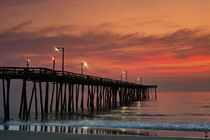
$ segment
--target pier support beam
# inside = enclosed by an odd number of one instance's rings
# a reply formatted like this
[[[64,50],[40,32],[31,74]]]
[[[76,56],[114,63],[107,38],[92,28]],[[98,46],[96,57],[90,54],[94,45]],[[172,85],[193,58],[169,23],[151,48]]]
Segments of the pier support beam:
[[[33,85],[32,92],[30,101],[28,111],[28,115],[30,115],[31,108],[33,99],[33,96],[35,96],[35,103],[34,101],[35,109],[35,115],[37,118],[38,114],[38,108],[37,104],[38,106],[37,99],[37,92],[36,87],[36,83],[34,80]]]
[[[9,109],[10,111],[9,105],[10,107],[10,102],[9,104],[10,98],[9,99],[10,95],[10,79],[6,79],[6,85],[7,87],[5,91],[5,79],[2,79],[3,93],[3,101],[4,115],[4,121],[6,121],[10,119],[10,113]]]
[[[39,81],[39,85],[40,93],[40,103],[41,113],[42,119],[44,117],[44,113],[43,104],[42,91],[42,86],[41,81]]]
[[[81,95],[82,93],[81,101],[81,105],[80,106],[82,111],[84,111],[84,102],[83,104],[84,100],[84,84],[82,84],[82,91]]]
[[[49,93],[49,82],[46,82],[46,87],[45,100],[45,113],[47,116],[48,112],[48,107]]]
[[[72,105],[72,112],[74,112],[74,84],[72,84],[72,86],[70,87],[72,87],[71,91],[71,95]]]
[[[72,103],[71,92],[72,88],[70,87],[72,87],[71,83],[68,83],[68,87],[69,93],[68,98],[69,96],[68,103],[68,112],[71,113],[71,101]]]
[[[52,85],[53,85],[51,99],[50,108],[50,112],[52,112],[53,102],[54,98],[55,86],[55,82],[53,82]]]
[[[67,101],[66,97],[67,91],[66,93],[67,83],[65,83],[64,86],[64,94],[63,105],[63,109],[66,114],[67,109],[66,108],[66,99]]]
[[[78,110],[78,106],[79,98],[79,91],[80,85],[78,84],[76,84],[76,110]]]

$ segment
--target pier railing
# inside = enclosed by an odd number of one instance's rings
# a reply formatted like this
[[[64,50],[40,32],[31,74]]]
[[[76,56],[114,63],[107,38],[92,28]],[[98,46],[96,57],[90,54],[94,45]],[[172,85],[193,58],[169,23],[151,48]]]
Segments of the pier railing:
[[[0,78],[9,78],[20,79],[24,78],[27,80],[34,80],[32,79],[30,79],[31,77],[36,76],[50,76],[58,78],[62,78],[66,79],[71,78],[83,80],[92,80],[92,81],[108,83],[125,85],[136,86],[143,86],[154,87],[158,87],[155,85],[143,85],[135,83],[127,82],[118,80],[114,80],[109,78],[105,78],[94,76],[77,73],[70,72],[64,71],[65,72],[59,71],[58,71],[46,68],[36,67],[29,67],[31,68],[23,67],[0,67]],[[51,78],[50,82],[55,78]],[[42,79],[38,79],[36,80],[41,80]],[[34,79],[35,80],[37,79]]]

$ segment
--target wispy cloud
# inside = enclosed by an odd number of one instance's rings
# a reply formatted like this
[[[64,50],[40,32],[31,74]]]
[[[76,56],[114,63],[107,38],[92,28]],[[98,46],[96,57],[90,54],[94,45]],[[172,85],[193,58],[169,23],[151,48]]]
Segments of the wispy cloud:
[[[190,70],[190,68],[207,71],[210,66],[209,59],[210,53],[209,49],[210,43],[210,34],[204,34],[202,29],[181,29],[171,33],[160,36],[153,35],[147,36],[142,36],[136,33],[130,34],[121,34],[105,31],[101,31],[90,29],[80,33],[81,34],[75,34],[71,33],[71,30],[75,30],[80,27],[74,25],[64,26],[55,26],[44,28],[34,31],[27,32],[22,30],[32,23],[29,21],[20,24],[0,33],[0,47],[3,51],[0,52],[0,56],[4,56],[0,63],[7,63],[7,60],[11,62],[13,60],[27,55],[39,59],[45,57],[49,57],[49,55],[53,53],[52,46],[53,44],[65,47],[66,55],[72,64],[78,63],[77,59],[85,58],[98,64],[103,62],[110,66],[99,66],[103,69],[118,69],[118,67],[128,67],[132,70],[137,71],[142,70],[147,70],[147,72],[162,71],[167,71],[173,72],[173,68],[180,69]],[[197,56],[207,56],[205,60],[199,61],[199,59],[193,61],[192,58]],[[65,29],[66,33],[63,32]]]
[[[30,4],[42,2],[46,1],[48,0],[10,0],[12,1],[6,0],[1,0],[0,3],[0,8],[6,8],[16,6]]]
[[[27,21],[22,23],[21,23],[15,26],[10,28],[11,29],[8,29],[5,31],[0,32],[0,39],[2,40],[4,40],[7,39],[5,40],[16,37],[20,35],[21,34],[16,32],[18,32],[22,29],[26,27],[32,23],[32,21]]]

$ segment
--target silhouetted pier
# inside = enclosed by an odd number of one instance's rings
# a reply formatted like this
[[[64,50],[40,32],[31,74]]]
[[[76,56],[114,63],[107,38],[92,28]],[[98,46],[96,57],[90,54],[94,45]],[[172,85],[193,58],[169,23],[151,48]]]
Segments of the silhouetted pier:
[[[42,118],[46,117],[48,113],[53,111],[57,115],[63,115],[65,112],[70,114],[81,109],[83,112],[85,107],[84,100],[84,94],[88,94],[87,95],[86,107],[91,111],[97,110],[110,109],[118,106],[118,101],[120,106],[125,105],[133,101],[142,101],[146,99],[153,98],[157,99],[156,85],[144,85],[121,81],[87,75],[63,71],[57,71],[45,68],[31,67],[30,68],[24,67],[0,67],[0,79],[2,80],[3,100],[4,115],[5,121],[10,120],[10,96],[11,80],[16,79],[22,80],[22,91],[19,109],[19,117],[26,120],[29,118],[31,111],[32,103],[34,100],[34,110],[36,118],[41,112]],[[34,84],[30,95],[27,93],[27,82],[31,81]],[[27,100],[29,95],[31,100]]]

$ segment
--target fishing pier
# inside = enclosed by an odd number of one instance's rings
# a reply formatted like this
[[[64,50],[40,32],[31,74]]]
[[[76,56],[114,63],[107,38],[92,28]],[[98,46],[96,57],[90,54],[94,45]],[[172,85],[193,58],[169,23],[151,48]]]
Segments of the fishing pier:
[[[87,108],[90,112],[103,110],[125,105],[133,101],[141,101],[146,100],[152,98],[157,99],[156,85],[145,85],[128,82],[117,80],[113,80],[108,78],[104,78],[93,76],[63,71],[58,71],[46,68],[32,67],[0,67],[0,78],[2,81],[2,87],[1,85],[3,97],[4,120],[6,121],[10,119],[10,96],[16,96],[14,94],[10,95],[11,81],[16,79],[20,81],[22,86],[21,97],[19,103],[19,116],[21,119],[28,120],[32,111],[32,105],[34,105],[35,118],[41,115],[42,119],[47,116],[51,112],[55,112],[56,116],[57,115],[71,114],[79,110],[83,111]],[[32,92],[28,93],[28,82],[32,83],[31,91]]]

